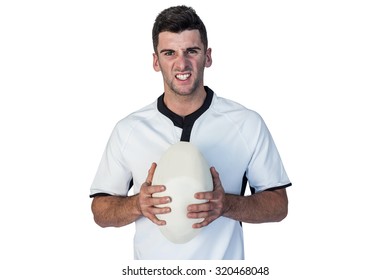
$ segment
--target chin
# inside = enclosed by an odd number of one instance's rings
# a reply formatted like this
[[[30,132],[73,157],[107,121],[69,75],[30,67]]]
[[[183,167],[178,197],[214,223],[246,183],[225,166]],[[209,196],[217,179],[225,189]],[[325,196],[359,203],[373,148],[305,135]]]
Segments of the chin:
[[[174,92],[178,95],[183,96],[190,96],[197,92],[198,86],[198,85],[194,84],[196,85],[192,84],[194,85],[182,86],[175,86],[171,88],[173,92]]]
[[[187,89],[175,87],[172,90],[174,93],[180,96],[190,96],[190,95],[194,94],[195,90],[194,88]]]

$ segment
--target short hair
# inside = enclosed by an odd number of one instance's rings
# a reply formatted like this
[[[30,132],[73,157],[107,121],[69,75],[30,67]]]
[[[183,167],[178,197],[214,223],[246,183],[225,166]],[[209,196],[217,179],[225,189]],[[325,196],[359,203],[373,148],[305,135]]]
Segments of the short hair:
[[[199,30],[201,39],[206,51],[208,44],[207,33],[206,28],[204,24],[193,8],[182,5],[168,8],[162,11],[156,18],[155,22],[153,26],[152,34],[153,44],[154,51],[157,53],[157,48],[159,41],[159,34],[166,31],[175,33],[179,33],[186,30]]]

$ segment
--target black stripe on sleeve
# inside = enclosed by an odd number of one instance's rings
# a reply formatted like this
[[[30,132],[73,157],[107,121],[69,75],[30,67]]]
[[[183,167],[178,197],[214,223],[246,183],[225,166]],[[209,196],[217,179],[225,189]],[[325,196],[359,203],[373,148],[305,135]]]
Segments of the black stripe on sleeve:
[[[98,197],[107,196],[112,196],[112,195],[105,193],[97,193],[90,195],[90,198]]]
[[[263,191],[272,191],[280,189],[282,189],[292,186],[292,183],[291,183],[281,186],[269,188]]]

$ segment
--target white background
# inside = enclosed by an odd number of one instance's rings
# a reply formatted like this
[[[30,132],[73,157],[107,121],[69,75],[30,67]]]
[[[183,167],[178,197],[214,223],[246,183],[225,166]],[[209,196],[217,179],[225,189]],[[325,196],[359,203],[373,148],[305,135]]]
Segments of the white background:
[[[131,264],[133,227],[101,229],[94,224],[90,210],[89,188],[105,145],[115,123],[126,115],[155,100],[162,92],[161,74],[152,70],[152,52],[151,29],[156,15],[163,9],[175,4],[186,4],[194,7],[208,28],[210,46],[213,50],[213,66],[206,71],[206,82],[217,94],[237,101],[261,114],[271,130],[293,185],[288,191],[290,202],[289,216],[280,224],[244,225],[247,261],[240,265],[268,265],[272,272],[268,279],[350,279],[360,276],[366,279],[389,279],[389,174],[389,101],[385,98],[390,92],[390,11],[387,1],[308,1],[153,1],[149,0],[137,1],[40,1],[0,1],[0,168],[1,273],[0,279],[77,279],[122,279],[121,269]],[[193,267],[205,265],[194,261]]]

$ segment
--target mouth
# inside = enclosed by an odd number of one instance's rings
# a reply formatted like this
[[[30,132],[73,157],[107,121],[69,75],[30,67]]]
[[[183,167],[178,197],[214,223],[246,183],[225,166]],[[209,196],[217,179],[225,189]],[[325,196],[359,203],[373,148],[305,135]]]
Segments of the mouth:
[[[188,79],[188,78],[192,75],[188,73],[189,74],[178,74],[174,76],[179,80],[184,81]]]

